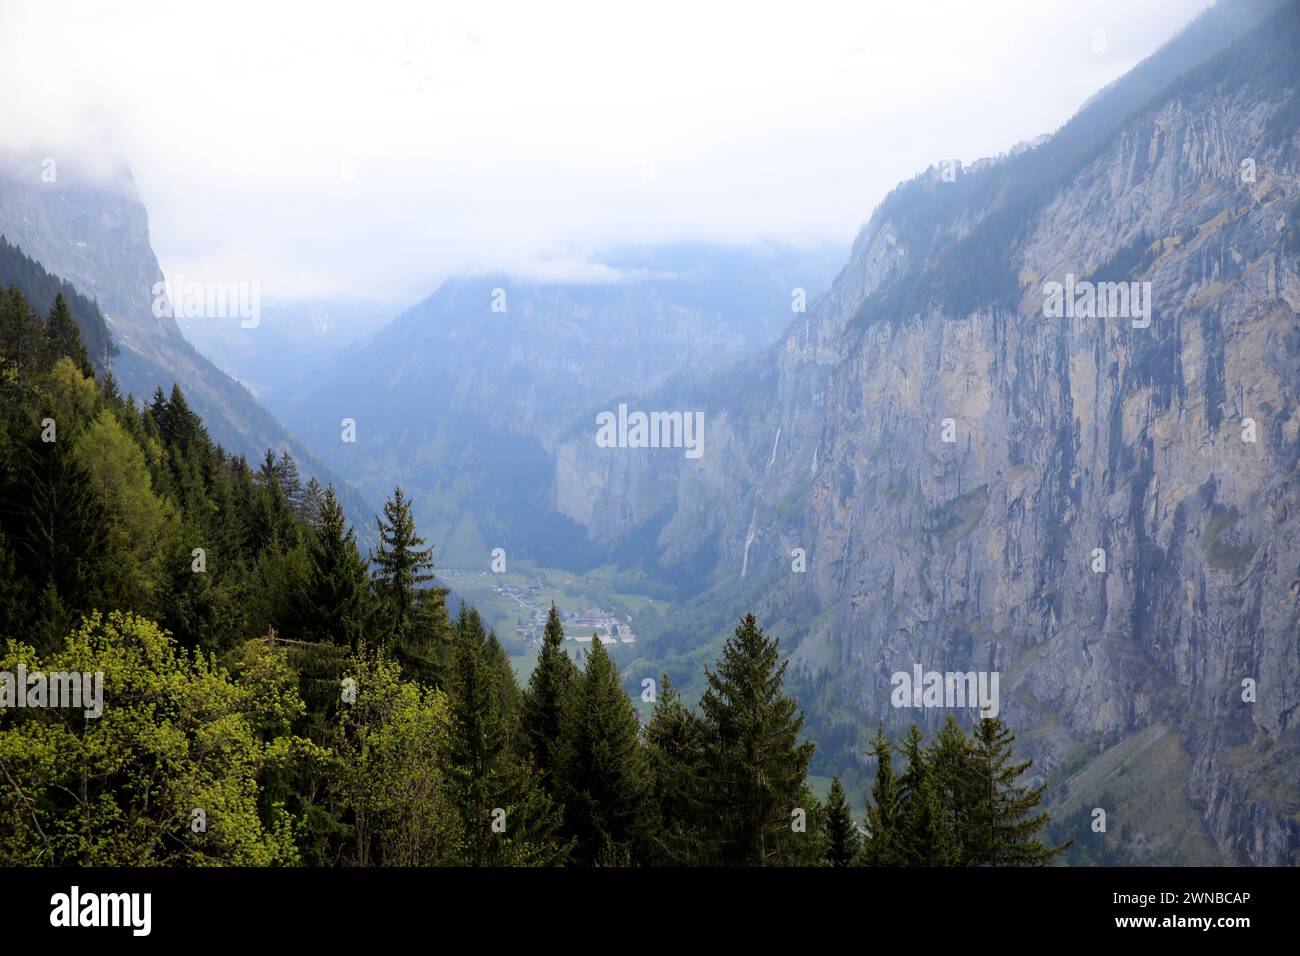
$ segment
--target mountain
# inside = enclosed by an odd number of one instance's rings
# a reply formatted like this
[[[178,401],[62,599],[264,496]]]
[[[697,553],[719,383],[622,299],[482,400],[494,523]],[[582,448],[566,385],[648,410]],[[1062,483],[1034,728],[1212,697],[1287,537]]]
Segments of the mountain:
[[[329,361],[389,321],[396,307],[382,302],[334,297],[327,299],[280,301],[262,299],[257,327],[248,327],[237,315],[214,318],[181,316],[177,321],[182,332],[196,350],[247,388],[279,421],[285,408],[294,407],[294,398]]]
[[[0,236],[93,302],[104,316],[116,353],[111,364],[121,390],[147,401],[159,386],[169,393],[173,382],[180,385],[193,409],[201,415],[214,441],[256,463],[268,448],[290,452],[305,472],[325,484],[333,481],[350,516],[368,533],[373,510],[352,490],[344,486],[243,387],[202,356],[186,340],[167,306],[155,317],[154,288],[165,280],[150,244],[147,213],[128,172],[120,171],[110,177],[82,175],[72,163],[59,162],[52,182],[45,181],[40,160],[9,155],[0,162]]]
[[[1020,729],[1062,815],[1105,807],[1132,858],[1148,862],[1300,863],[1300,744],[1294,702],[1300,679],[1300,319],[1300,4],[1226,1],[1210,9],[1159,52],[1097,96],[1047,141],[946,177],[936,168],[897,188],[874,212],[830,291],[772,347],[727,371],[681,376],[639,399],[642,410],[703,412],[706,453],[598,447],[594,416],[575,423],[555,448],[555,506],[599,542],[641,542],[639,561],[696,598],[684,617],[754,601],[792,654],[823,774],[854,764],[874,723],[936,725],[947,711],[891,707],[892,674],[924,670],[1000,672],[1003,716]],[[1124,282],[1150,283],[1149,316],[1054,317],[1051,283]]]
[[[547,496],[554,480],[553,448],[579,412],[621,394],[654,388],[679,370],[715,368],[768,344],[780,334],[801,297],[810,300],[830,283],[843,251],[835,248],[731,247],[685,244],[612,251],[581,281],[524,280],[505,275],[453,278],[361,345],[340,356],[286,402],[284,420],[374,501],[400,483],[415,503],[419,524],[438,545],[442,561],[477,567],[486,565],[493,547],[552,566],[588,566],[601,560],[581,527],[556,513]],[[356,420],[356,443],[340,442],[340,421]]]

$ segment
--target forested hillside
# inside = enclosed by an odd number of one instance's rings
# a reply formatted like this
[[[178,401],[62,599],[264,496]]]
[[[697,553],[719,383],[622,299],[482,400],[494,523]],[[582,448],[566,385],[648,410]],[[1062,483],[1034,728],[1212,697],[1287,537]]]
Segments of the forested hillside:
[[[785,661],[751,615],[740,622],[692,709],[665,680],[643,728],[599,639],[575,665],[554,609],[529,686],[518,688],[500,644],[471,607],[450,616],[432,579],[432,550],[416,532],[409,500],[397,488],[377,520],[378,548],[364,558],[331,489],[300,481],[292,458],[269,454],[257,468],[213,443],[178,387],[142,403],[120,393],[110,373],[97,377],[62,294],[43,319],[13,286],[0,295],[0,801],[0,863],[7,865],[299,864],[304,865],[1014,865],[1047,863],[1059,853],[1037,839],[1048,820],[1035,809],[1042,791],[1017,783],[1027,766],[1011,759],[1011,735],[999,720],[981,720],[970,737],[952,720],[927,748],[916,728],[899,748],[879,734],[873,744],[876,772],[864,830],[853,823],[850,798],[835,780],[824,806],[811,792],[806,772],[815,746],[802,738],[803,713],[783,688]],[[100,678],[100,713],[53,704],[46,696],[57,674]]]

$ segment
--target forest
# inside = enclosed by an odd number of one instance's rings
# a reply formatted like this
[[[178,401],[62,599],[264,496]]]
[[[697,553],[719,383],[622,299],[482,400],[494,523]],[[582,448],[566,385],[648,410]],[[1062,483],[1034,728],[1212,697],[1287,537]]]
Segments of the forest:
[[[692,705],[664,677],[644,726],[599,639],[575,663],[554,606],[528,686],[518,686],[503,648],[472,606],[452,609],[434,577],[433,548],[417,533],[409,499],[397,487],[376,518],[376,548],[364,555],[331,487],[302,479],[292,457],[268,451],[257,467],[215,445],[177,386],[143,401],[118,392],[103,342],[89,355],[62,291],[44,316],[13,286],[0,293],[0,681],[19,694],[15,674],[102,674],[103,713],[52,707],[0,708],[0,864],[11,866],[299,865],[304,866],[1010,866],[1050,864],[1069,848],[1044,844],[1043,789],[1020,783],[1030,763],[1014,759],[1012,732],[998,719],[980,719],[969,732],[951,717],[928,743],[917,725],[896,743],[880,727],[864,755],[875,769],[869,793],[850,796],[836,778],[822,801],[809,788],[808,769],[815,744],[803,738],[804,714],[786,689],[779,643],[746,614],[706,675],[708,688]]]

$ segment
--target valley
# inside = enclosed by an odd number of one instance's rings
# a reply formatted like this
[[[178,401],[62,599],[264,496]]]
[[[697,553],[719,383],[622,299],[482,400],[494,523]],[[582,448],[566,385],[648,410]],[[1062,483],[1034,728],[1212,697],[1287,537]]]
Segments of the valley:
[[[788,733],[787,800],[831,799],[842,784],[858,803],[880,783],[883,753],[904,754],[909,733],[961,748],[1000,717],[1015,733],[1070,865],[1294,866],[1300,861],[1300,8],[1293,0],[1220,0],[1097,90],[1054,130],[965,165],[950,159],[914,166],[884,195],[842,192],[860,224],[850,243],[661,224],[648,237],[598,240],[586,223],[523,252],[521,218],[497,221],[500,260],[445,255],[411,295],[410,266],[401,283],[332,284],[313,274],[312,293],[263,300],[260,282],[235,283],[222,315],[187,314],[212,288],[163,277],[144,201],[125,168],[82,172],[68,161],[57,183],[33,180],[34,154],[0,154],[0,285],[11,286],[0,572],[12,533],[35,574],[12,593],[0,580],[0,608],[55,649],[83,611],[109,596],[150,609],[153,619],[110,624],[141,647],[169,640],[153,624],[257,679],[262,644],[284,654],[308,700],[294,727],[334,721],[337,668],[352,653],[415,726],[436,726],[473,765],[443,709],[484,705],[455,731],[499,741],[535,719],[525,744],[538,766],[513,767],[500,778],[551,771],[546,735],[568,720],[566,747],[597,723],[627,744],[629,768],[656,712],[668,723],[656,760],[699,729],[681,711],[656,708],[665,676],[685,708],[703,707],[725,751],[729,712],[715,698],[727,654],[764,655],[746,674],[798,699],[771,704]],[[354,254],[369,275],[392,263],[365,242],[418,260],[393,213],[375,214],[400,237],[321,239],[322,262]],[[500,849],[421,830],[446,860]],[[427,163],[441,178],[426,191],[455,208],[456,164]],[[59,417],[60,441],[36,445],[22,415]],[[646,858],[690,859],[693,836],[671,835]],[[444,254],[462,237],[439,219],[418,235]],[[581,679],[586,723],[556,689]],[[341,218],[364,217],[366,198],[337,193]],[[61,507],[88,530],[84,541],[65,542]],[[784,806],[752,811],[787,838]],[[866,161],[859,155],[802,157],[827,169]],[[924,865],[948,865],[959,851],[936,842]],[[258,862],[291,852],[274,841],[247,853]],[[368,634],[382,633],[379,663],[364,656]],[[468,245],[490,214],[460,223]],[[580,852],[609,863],[597,835]]]

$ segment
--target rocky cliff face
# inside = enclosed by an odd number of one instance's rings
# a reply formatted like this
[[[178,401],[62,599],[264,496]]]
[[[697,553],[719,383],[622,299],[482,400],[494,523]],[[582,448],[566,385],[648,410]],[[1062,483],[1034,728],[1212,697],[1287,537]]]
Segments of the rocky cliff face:
[[[598,536],[613,536],[656,520],[658,551],[685,563],[705,548],[716,554],[713,582],[764,582],[768,615],[791,640],[797,668],[827,690],[827,707],[850,720],[937,723],[944,714],[890,708],[891,674],[912,669],[1001,672],[1002,715],[1019,731],[1060,808],[1103,806],[1126,825],[1124,847],[1140,860],[1300,863],[1300,728],[1300,473],[1300,253],[1299,7],[1293,4],[1201,66],[1166,56],[1163,94],[1120,116],[1123,86],[1040,147],[945,182],[937,169],[902,188],[876,211],[832,291],[762,360],[717,383],[687,383],[644,397],[647,408],[694,407],[706,411],[706,456],[697,463],[659,450],[600,449],[581,425],[561,444],[554,501]],[[1092,280],[1151,283],[1150,327],[1128,316],[1048,317],[1043,283]],[[792,571],[792,550],[806,551],[807,572]]]

